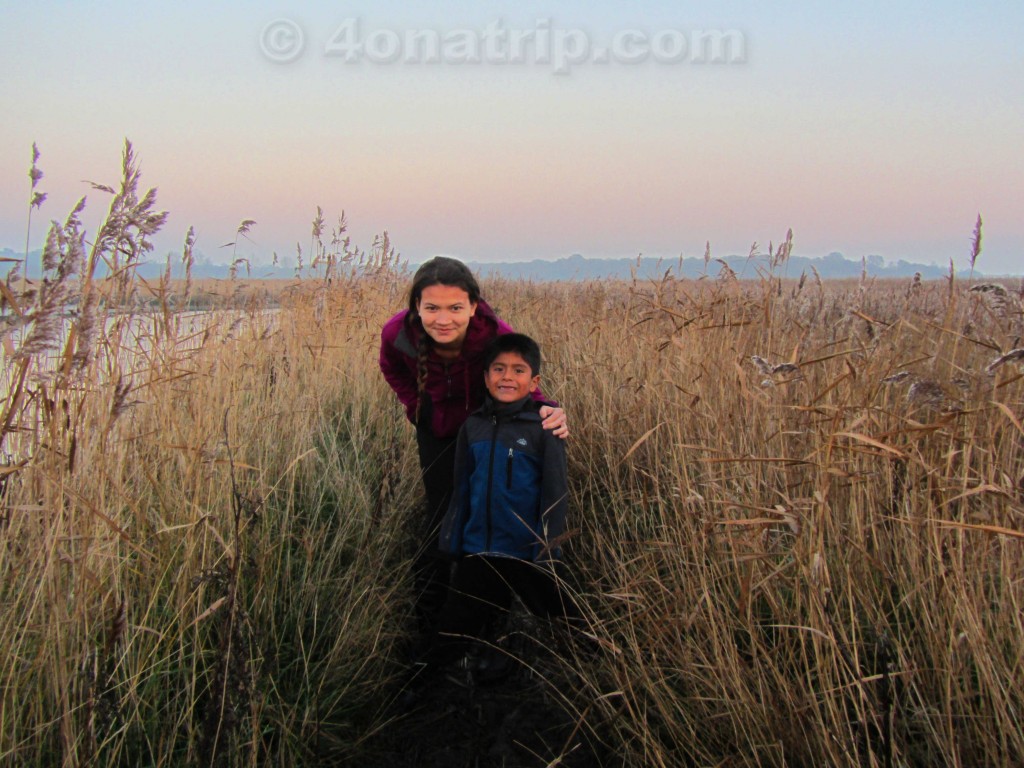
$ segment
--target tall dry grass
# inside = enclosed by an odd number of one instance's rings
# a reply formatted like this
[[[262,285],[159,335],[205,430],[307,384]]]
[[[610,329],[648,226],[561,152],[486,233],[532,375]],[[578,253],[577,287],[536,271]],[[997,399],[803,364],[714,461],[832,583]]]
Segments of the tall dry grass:
[[[758,283],[740,283],[725,274],[720,279],[636,281],[629,285],[497,286],[496,304],[545,342],[553,393],[567,403],[573,421],[572,474],[576,484],[576,558],[597,634],[611,650],[589,677],[582,703],[601,713],[628,765],[1016,765],[1024,759],[1020,728],[1024,527],[1024,392],[1017,366],[1022,328],[1021,293],[956,284],[784,281],[768,273]]]
[[[0,763],[50,765],[294,764],[352,751],[376,725],[383,684],[394,672],[391,648],[404,632],[404,562],[411,554],[402,535],[417,477],[407,465],[409,436],[401,429],[372,355],[379,326],[397,304],[404,277],[388,247],[357,253],[337,270],[331,283],[297,281],[279,294],[283,308],[270,312],[251,291],[232,291],[200,318],[174,312],[174,286],[147,284],[133,274],[159,216],[152,191],[141,194],[135,158],[127,145],[120,191],[112,189],[111,211],[88,247],[76,213],[51,229],[43,279],[27,286],[13,276],[4,284],[8,328],[4,357],[2,512],[0,516],[0,659]],[[113,274],[100,278],[96,266],[105,262]]]
[[[723,268],[717,277],[557,285],[489,280],[483,290],[505,319],[541,340],[546,360],[544,386],[569,412],[572,498],[569,560],[600,651],[594,659],[562,658],[549,690],[579,714],[580,727],[624,765],[1001,765],[1024,763],[1020,729],[1024,475],[1021,287],[968,282],[821,282],[815,275],[783,280],[792,237],[786,237],[758,282],[739,282]],[[0,763],[59,765],[296,765],[358,760],[365,742],[387,725],[408,614],[409,519],[419,494],[411,431],[375,367],[379,327],[403,303],[408,276],[384,234],[364,253],[349,244],[342,218],[325,246],[323,214],[318,210],[310,251],[322,277],[274,287],[273,307],[257,284],[146,284],[133,274],[161,217],[127,147],[120,188],[109,187],[110,213],[89,244],[76,212],[51,228],[43,280],[5,282],[0,502]],[[177,312],[198,294],[216,310],[198,318]]]

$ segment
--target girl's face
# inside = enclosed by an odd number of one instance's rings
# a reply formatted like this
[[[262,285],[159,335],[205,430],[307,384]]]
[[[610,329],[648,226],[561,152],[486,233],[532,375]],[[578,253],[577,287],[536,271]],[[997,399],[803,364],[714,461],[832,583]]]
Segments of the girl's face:
[[[440,284],[436,284],[423,289],[417,304],[417,311],[426,332],[441,349],[456,351],[460,349],[465,338],[470,320],[477,308],[477,302],[471,302],[468,293],[462,288]]]

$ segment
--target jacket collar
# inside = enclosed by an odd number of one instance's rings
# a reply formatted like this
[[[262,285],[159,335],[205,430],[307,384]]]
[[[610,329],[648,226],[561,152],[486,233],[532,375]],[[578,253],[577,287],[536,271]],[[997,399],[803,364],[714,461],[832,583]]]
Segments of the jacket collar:
[[[496,402],[488,392],[484,398],[484,402],[478,413],[490,417],[496,417],[500,419],[515,418],[522,418],[528,420],[540,421],[539,409],[542,404],[529,395],[515,402],[506,404]]]

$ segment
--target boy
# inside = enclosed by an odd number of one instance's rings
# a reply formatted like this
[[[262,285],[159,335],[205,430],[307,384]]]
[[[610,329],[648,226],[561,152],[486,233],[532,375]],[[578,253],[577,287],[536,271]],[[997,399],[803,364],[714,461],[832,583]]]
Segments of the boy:
[[[509,609],[513,590],[533,613],[546,618],[559,617],[574,623],[581,619],[577,605],[560,588],[554,568],[561,554],[558,542],[566,527],[567,483],[565,443],[542,428],[537,402],[530,397],[540,382],[540,349],[536,342],[524,335],[514,333],[497,336],[484,355],[484,375],[487,394],[484,405],[468,417],[457,438],[454,497],[442,524],[439,545],[442,553],[459,558],[454,577],[438,626],[438,640],[429,656],[436,662],[451,661],[463,652],[466,638],[480,639],[494,609]]]

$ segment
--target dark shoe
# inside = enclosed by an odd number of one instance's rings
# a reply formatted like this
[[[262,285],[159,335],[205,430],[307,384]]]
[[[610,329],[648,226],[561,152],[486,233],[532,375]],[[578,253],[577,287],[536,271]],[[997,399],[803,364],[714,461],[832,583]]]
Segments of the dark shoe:
[[[470,668],[471,678],[475,684],[483,686],[494,685],[508,678],[514,669],[514,663],[511,657],[500,649],[488,646],[476,657],[475,662]]]

